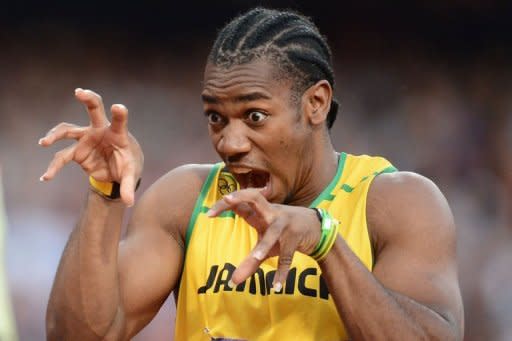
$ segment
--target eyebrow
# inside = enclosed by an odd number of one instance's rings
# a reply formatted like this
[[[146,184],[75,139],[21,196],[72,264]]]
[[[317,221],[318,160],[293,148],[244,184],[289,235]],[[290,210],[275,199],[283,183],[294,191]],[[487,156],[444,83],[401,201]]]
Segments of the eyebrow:
[[[252,92],[254,93],[250,93],[237,96],[231,100],[234,102],[249,102],[264,99],[270,100],[272,98],[268,95],[260,92]],[[202,93],[201,97],[204,102],[212,104],[216,104],[220,103],[220,99],[214,96],[203,94]]]

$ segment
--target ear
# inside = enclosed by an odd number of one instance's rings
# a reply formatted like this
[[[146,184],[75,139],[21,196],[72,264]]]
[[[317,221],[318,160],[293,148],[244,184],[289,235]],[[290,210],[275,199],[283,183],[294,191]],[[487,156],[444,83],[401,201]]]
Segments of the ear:
[[[320,80],[305,91],[302,98],[304,107],[304,111],[308,119],[312,125],[319,125],[324,123],[326,119],[330,109],[332,98],[332,88],[327,80]]]

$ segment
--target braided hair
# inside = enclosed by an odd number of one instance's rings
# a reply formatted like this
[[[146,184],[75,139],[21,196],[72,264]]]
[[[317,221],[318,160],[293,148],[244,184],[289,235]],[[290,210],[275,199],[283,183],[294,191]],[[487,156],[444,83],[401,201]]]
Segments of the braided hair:
[[[317,27],[307,17],[289,10],[284,11],[262,8],[255,8],[235,18],[220,30],[207,60],[217,66],[228,68],[232,66],[248,63],[258,58],[264,57],[279,69],[280,76],[292,80],[294,84],[292,88],[295,98],[299,98],[305,90],[317,82],[326,79],[334,89],[334,74],[332,66],[331,52],[325,38],[320,33]],[[338,103],[333,99],[327,117],[327,128],[331,128],[336,118],[338,110]]]

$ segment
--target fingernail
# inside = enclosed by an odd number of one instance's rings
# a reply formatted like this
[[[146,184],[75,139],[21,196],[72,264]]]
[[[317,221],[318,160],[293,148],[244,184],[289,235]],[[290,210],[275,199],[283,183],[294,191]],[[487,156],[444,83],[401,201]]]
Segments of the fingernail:
[[[225,199],[232,200],[233,199],[233,195],[231,194],[227,194],[229,195],[224,196]]]
[[[75,94],[76,94],[83,89],[81,88],[77,88],[74,90]]]
[[[280,292],[282,288],[282,284],[280,282],[276,282],[275,284],[274,282],[273,288],[276,293]]]
[[[230,279],[228,282],[228,287],[232,289],[236,286],[235,285],[234,282]]]
[[[38,144],[41,145],[43,140],[43,138],[42,138],[38,140]]]
[[[216,212],[212,209],[209,209],[207,213],[208,218],[209,217],[213,217],[215,213]]]
[[[44,175],[40,177],[39,180],[41,182],[42,182],[46,179],[44,179]]]
[[[258,260],[261,260],[259,261],[263,260],[264,256],[262,252],[258,250],[256,251],[254,251],[253,256],[255,258]]]

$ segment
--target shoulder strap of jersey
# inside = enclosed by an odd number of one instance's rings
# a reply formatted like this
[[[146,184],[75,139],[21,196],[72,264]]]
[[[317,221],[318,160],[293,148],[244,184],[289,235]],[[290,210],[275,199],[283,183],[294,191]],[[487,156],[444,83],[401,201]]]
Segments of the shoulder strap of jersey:
[[[309,207],[312,208],[317,207],[322,201],[327,200],[332,200],[333,196],[332,193],[340,179],[343,173],[345,167],[345,163],[347,156],[346,152],[342,152],[339,156],[337,170],[335,176],[331,181],[328,186],[324,188],[324,189],[317,198],[313,201]]]
[[[202,187],[199,195],[197,199],[187,228],[185,242],[185,252],[186,252],[197,218],[201,211],[202,206],[205,199],[210,189],[211,185],[215,178],[219,170],[224,165],[222,162],[214,165],[210,171]]]

